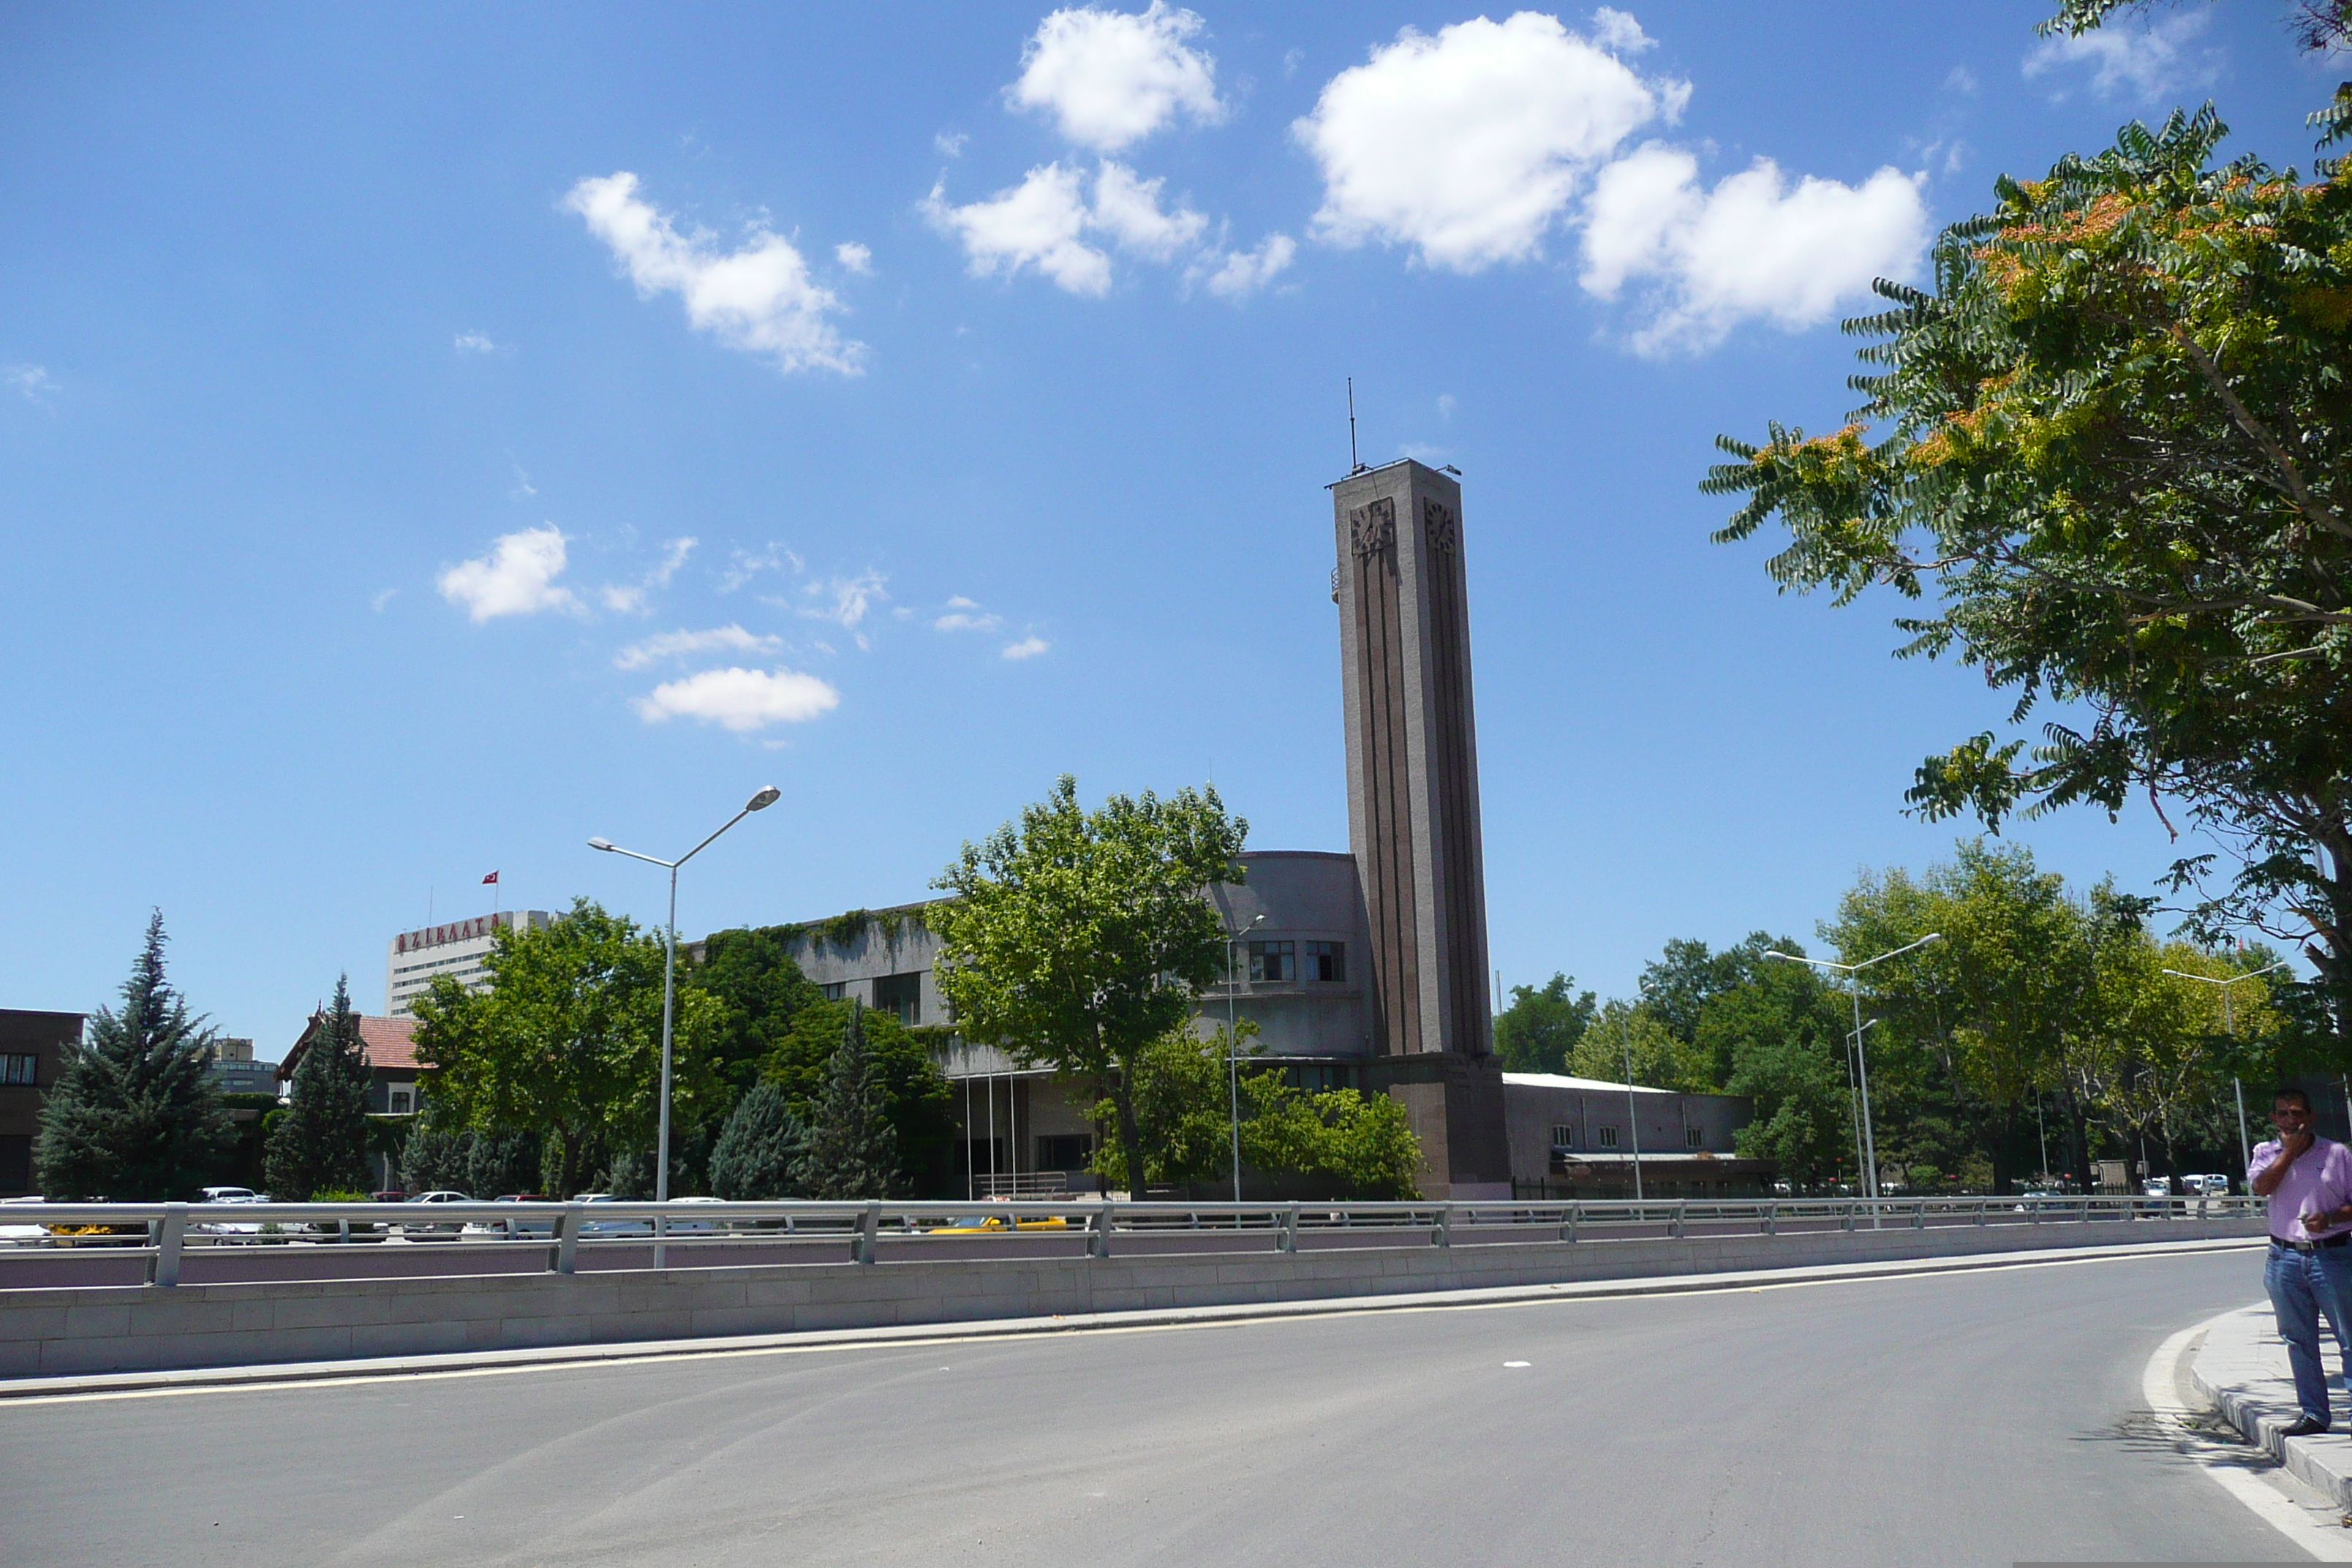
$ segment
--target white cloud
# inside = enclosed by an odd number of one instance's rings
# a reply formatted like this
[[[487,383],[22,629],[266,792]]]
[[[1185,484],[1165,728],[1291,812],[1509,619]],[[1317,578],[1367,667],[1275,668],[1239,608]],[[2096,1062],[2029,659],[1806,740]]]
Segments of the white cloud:
[[[1001,656],[1009,660],[1021,661],[1039,656],[1049,650],[1052,645],[1041,637],[1032,635],[1017,642],[1004,646]]]
[[[1498,24],[1483,17],[1444,27],[1433,37],[1408,28],[1364,64],[1344,70],[1325,85],[1313,112],[1294,123],[1293,133],[1315,157],[1325,182],[1325,199],[1313,222],[1317,237],[1349,247],[1370,240],[1412,246],[1423,263],[1465,272],[1538,256],[1546,233],[1563,216],[1580,183],[1634,131],[1655,118],[1675,119],[1689,92],[1688,84],[1640,77],[1608,49],[1608,39],[1623,48],[1631,18],[1600,23],[1601,43],[1570,32],[1554,17],[1523,11]]]
[[[1109,234],[1123,248],[1161,262],[1196,243],[1208,221],[1200,212],[1180,206],[1173,214],[1161,211],[1159,200],[1164,179],[1140,180],[1130,168],[1105,160],[1097,174],[1090,224]]]
[[[959,595],[947,600],[946,612],[932,622],[933,628],[940,632],[991,631],[1000,629],[1003,624],[1003,616],[983,612],[976,601]]]
[[[767,570],[788,571],[796,576],[805,568],[803,559],[794,552],[771,542],[760,552],[751,552],[738,548],[731,552],[730,564],[719,580],[716,590],[722,594],[736,591]]]
[[[1602,5],[1593,13],[1591,40],[1597,47],[1616,54],[1638,54],[1654,47],[1656,42],[1645,34],[1633,15]]]
[[[602,601],[607,608],[616,613],[637,613],[645,607],[647,594],[654,589],[667,586],[699,541],[689,536],[666,542],[664,560],[646,574],[639,584],[632,585],[608,584],[598,591]]]
[[[1961,63],[1954,66],[1946,78],[1943,86],[1946,90],[1964,95],[1973,95],[1979,89],[1979,79],[1967,64]]]
[[[1911,274],[1929,237],[1929,222],[1916,180],[1886,166],[1857,186],[1807,176],[1790,186],[1777,165],[1763,158],[1706,192],[1699,184],[1696,159],[1686,151],[1650,143],[1600,174],[1588,209],[1581,284],[1600,299],[1614,299],[1630,283],[1637,286],[1647,320],[1632,341],[1638,352],[1654,353],[1709,347],[1742,320],[1765,319],[1791,331],[1828,320],[1841,300],[1864,294],[1874,277]]]
[[[488,354],[497,352],[499,345],[487,335],[477,331],[468,331],[456,335],[454,342],[455,351],[461,355],[471,354]]]
[[[834,623],[849,631],[861,649],[870,646],[860,626],[876,604],[888,599],[884,575],[870,570],[855,577],[836,577],[804,585],[803,593],[820,602],[796,607],[803,617]]]
[[[735,623],[701,631],[684,630],[656,635],[624,648],[614,658],[615,668],[625,670],[640,668],[665,659],[719,650],[746,654],[772,653],[782,648],[781,637],[751,633]]]
[[[1449,421],[1457,405],[1457,401],[1453,394],[1441,394],[1435,403],[1442,419]]]
[[[567,558],[565,536],[552,523],[499,537],[490,554],[445,570],[436,579],[436,586],[446,599],[465,608],[477,624],[501,616],[531,614],[549,609],[577,610],[580,601],[569,591],[552,581],[565,570]]]
[[[395,586],[384,588],[370,597],[371,609],[380,614],[386,605],[398,594],[399,589]]]
[[[2210,12],[2198,9],[2151,23],[2117,21],[2075,37],[2058,34],[2042,39],[2024,57],[2021,70],[2028,80],[2080,65],[2092,68],[2092,91],[2104,101],[2122,97],[2142,103],[2158,101],[2184,85],[2208,85],[2219,71],[2216,51],[2192,51],[2188,46],[2209,26]]]
[[[867,246],[854,242],[845,242],[835,247],[836,260],[845,269],[861,276],[872,275],[871,250]]]
[[[865,345],[843,340],[827,317],[843,308],[835,294],[814,283],[800,253],[790,242],[762,227],[752,227],[740,249],[723,251],[706,230],[681,234],[668,216],[637,196],[637,176],[621,171],[604,178],[583,178],[573,186],[563,205],[584,218],[592,233],[605,242],[627,269],[642,298],[670,290],[682,297],[690,324],[734,349],[772,356],[782,372],[821,367],[853,375],[861,372]]]
[[[1296,241],[1278,233],[1268,236],[1255,250],[1210,254],[1195,265],[1192,273],[1213,295],[1237,302],[1269,284],[1275,277],[1289,267],[1296,257]]]
[[[950,133],[942,132],[935,134],[934,139],[935,149],[949,159],[960,158],[969,140],[968,134],[961,132]]]
[[[1181,112],[1208,125],[1223,120],[1225,106],[1215,96],[1214,58],[1188,46],[1204,25],[1198,15],[1155,0],[1145,13],[1131,15],[1088,6],[1060,9],[1045,17],[1024,48],[1023,75],[1005,92],[1014,108],[1049,110],[1066,139],[1100,152],[1117,152],[1149,135]]]
[[[959,238],[966,251],[969,270],[974,277],[1015,276],[1025,267],[1035,268],[1068,292],[1098,296],[1107,292],[1112,280],[1108,256],[1082,241],[1089,215],[1081,190],[1081,172],[1055,163],[1031,169],[1021,184],[985,201],[955,207],[943,201],[943,184],[936,184],[921,207],[934,226]]]
[[[1282,60],[1282,69],[1284,78],[1287,79],[1295,77],[1298,68],[1305,58],[1305,52],[1302,48],[1293,47],[1285,52]]]
[[[805,722],[838,706],[839,691],[819,678],[796,671],[730,668],[705,671],[659,686],[633,705],[646,722],[662,722],[672,717],[689,717],[738,731],[751,731],[773,723]]]
[[[1015,276],[1025,268],[1036,269],[1068,292],[1099,297],[1112,285],[1112,268],[1108,252],[1087,240],[1097,233],[1123,250],[1156,262],[1169,262],[1197,247],[1209,224],[1203,214],[1179,204],[1171,212],[1161,205],[1164,179],[1141,179],[1130,167],[1106,159],[1094,175],[1091,203],[1081,170],[1056,163],[1030,170],[1020,185],[999,192],[990,199],[957,207],[944,200],[943,183],[936,184],[919,207],[936,228],[961,241],[972,276]],[[1268,243],[1282,254],[1265,278],[1288,263],[1290,240]],[[1203,274],[1222,257],[1192,269]]]
[[[29,363],[17,363],[0,368],[0,384],[12,387],[28,401],[39,402],[54,395],[58,388],[44,366]]]

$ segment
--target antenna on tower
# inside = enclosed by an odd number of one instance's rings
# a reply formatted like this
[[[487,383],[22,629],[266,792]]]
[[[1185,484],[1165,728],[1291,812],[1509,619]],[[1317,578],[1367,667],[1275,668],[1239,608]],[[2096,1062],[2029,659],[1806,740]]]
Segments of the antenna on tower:
[[[1352,376],[1347,378],[1347,390],[1349,428],[1351,473],[1363,471],[1364,468],[1358,456],[1356,420],[1352,394]]]

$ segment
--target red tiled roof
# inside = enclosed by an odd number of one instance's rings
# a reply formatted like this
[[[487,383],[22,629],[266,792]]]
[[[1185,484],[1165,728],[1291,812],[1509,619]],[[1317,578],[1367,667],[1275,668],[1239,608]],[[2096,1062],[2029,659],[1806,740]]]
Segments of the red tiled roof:
[[[362,1043],[372,1069],[414,1069],[419,1066],[415,1054],[414,1037],[417,1024],[415,1019],[361,1015],[358,1019]],[[304,1050],[324,1024],[324,1010],[313,1014],[301,1035],[277,1070],[279,1081],[290,1081]]]

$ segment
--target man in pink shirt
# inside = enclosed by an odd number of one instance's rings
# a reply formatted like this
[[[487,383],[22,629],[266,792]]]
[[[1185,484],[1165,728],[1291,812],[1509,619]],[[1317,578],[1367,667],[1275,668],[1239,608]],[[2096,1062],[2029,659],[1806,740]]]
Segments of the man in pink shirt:
[[[2284,1431],[2291,1437],[2326,1432],[2332,1423],[2328,1390],[2318,1335],[2318,1319],[2326,1314],[2352,1382],[2352,1149],[2313,1132],[2311,1101],[2302,1090],[2284,1088],[2275,1095],[2273,1118],[2282,1135],[2253,1149],[2248,1173],[2251,1191],[2268,1199],[2270,1244],[2265,1279],[2281,1338],[2286,1342],[2298,1400],[2300,1418]]]

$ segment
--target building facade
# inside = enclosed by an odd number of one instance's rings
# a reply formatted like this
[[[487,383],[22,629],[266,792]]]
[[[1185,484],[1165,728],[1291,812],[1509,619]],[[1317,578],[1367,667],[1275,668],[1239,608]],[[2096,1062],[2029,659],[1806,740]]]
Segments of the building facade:
[[[362,1044],[370,1069],[368,1111],[379,1115],[412,1115],[420,1110],[419,1066],[415,1048],[415,1018],[362,1016],[358,1018]],[[274,1073],[281,1096],[289,1086],[305,1051],[324,1033],[330,1017],[323,1008],[314,1012]]]
[[[0,1196],[28,1196],[37,1194],[32,1154],[42,1101],[81,1042],[85,1015],[0,1008]]]
[[[388,945],[385,1014],[394,1017],[406,1016],[415,998],[423,994],[435,977],[446,974],[472,992],[485,988],[489,981],[483,961],[492,950],[498,931],[546,928],[552,919],[546,910],[504,911],[400,933]]]
[[[254,1040],[243,1037],[224,1037],[215,1041],[215,1058],[211,1069],[212,1085],[222,1093],[275,1093],[278,1088],[276,1062],[256,1060]]]
[[[1581,1180],[1591,1191],[1629,1172],[1638,1130],[1644,1172],[1694,1185],[1754,1180],[1755,1171],[1735,1171],[1731,1134],[1749,1113],[1746,1100],[1637,1089],[1643,1122],[1594,1121],[1581,1099],[1599,1090],[1583,1080],[1503,1073],[1494,1053],[1461,486],[1446,474],[1410,459],[1358,470],[1331,487],[1350,852],[1251,851],[1241,857],[1245,879],[1209,890],[1231,939],[1231,973],[1202,994],[1197,1026],[1205,1037],[1230,1018],[1257,1026],[1251,1047],[1304,1089],[1350,1087],[1402,1103],[1424,1153],[1420,1189],[1429,1197],[1488,1198]],[[1092,1122],[1049,1076],[949,1036],[941,1062],[959,1090],[962,1168],[973,1194],[1087,1189]],[[855,997],[915,1026],[951,1025],[934,979],[936,943],[917,903],[803,927],[800,964],[830,997]],[[1555,1148],[1556,1131],[1590,1125],[1584,1142]],[[1626,1155],[1591,1142],[1605,1131],[1624,1136]]]

